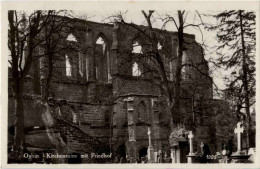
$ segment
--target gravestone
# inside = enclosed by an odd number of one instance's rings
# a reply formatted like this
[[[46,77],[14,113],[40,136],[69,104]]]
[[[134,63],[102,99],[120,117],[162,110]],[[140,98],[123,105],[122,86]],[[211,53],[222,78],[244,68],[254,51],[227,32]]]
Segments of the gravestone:
[[[248,153],[249,156],[250,154],[249,161],[250,162],[254,163],[255,162],[256,150],[255,148],[249,148]]]
[[[244,129],[243,124],[242,126],[242,122],[238,122],[237,125],[237,126],[234,131],[234,132],[237,136],[237,152],[234,153],[230,156],[231,160],[232,158],[231,163],[248,163],[248,158],[251,156],[246,154],[242,151],[241,152],[242,147],[240,146],[242,145],[241,142],[241,134],[243,133]]]
[[[241,152],[241,136],[244,130],[244,127],[243,127],[241,122],[238,122],[237,125],[237,129],[236,127],[234,131],[235,133],[236,135],[237,133],[237,153],[240,154]]]

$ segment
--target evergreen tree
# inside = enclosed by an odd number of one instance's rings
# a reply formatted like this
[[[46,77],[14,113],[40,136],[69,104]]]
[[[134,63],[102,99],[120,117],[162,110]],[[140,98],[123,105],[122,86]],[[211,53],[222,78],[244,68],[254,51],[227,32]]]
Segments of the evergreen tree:
[[[217,47],[217,52],[219,56],[217,63],[220,67],[224,67],[226,71],[232,72],[230,76],[226,78],[227,80],[226,93],[228,97],[232,99],[233,106],[235,107],[235,112],[237,113],[238,121],[243,120],[246,125],[247,147],[251,147],[254,146],[254,137],[251,130],[252,128],[251,124],[252,124],[250,111],[255,102],[255,46],[256,42],[255,33],[255,13],[251,11],[247,11],[241,10],[237,11],[234,10],[230,11],[225,11],[213,16],[217,19],[218,23],[217,25],[210,28],[210,29],[217,30],[217,39],[219,43]]]

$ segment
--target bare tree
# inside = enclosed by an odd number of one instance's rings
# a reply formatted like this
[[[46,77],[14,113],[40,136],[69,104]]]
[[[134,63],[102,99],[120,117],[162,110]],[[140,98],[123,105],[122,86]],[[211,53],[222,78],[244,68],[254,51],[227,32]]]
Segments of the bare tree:
[[[24,91],[24,86],[26,78],[31,68],[33,63],[40,58],[45,57],[49,57],[51,60],[51,56],[55,53],[49,47],[48,52],[39,54],[37,51],[42,44],[48,44],[53,38],[52,36],[58,32],[64,23],[62,22],[58,22],[55,17],[59,15],[65,11],[53,12],[55,11],[34,11],[30,13],[22,11],[14,11],[12,10],[8,12],[9,29],[8,36],[8,45],[11,55],[9,62],[11,66],[11,70],[13,94],[15,103],[15,111],[14,126],[15,130],[14,139],[14,147],[17,154],[22,153],[24,146],[25,141],[24,134],[24,105],[23,101]],[[43,30],[49,29],[48,30],[47,34],[43,34]]]
[[[189,42],[185,40],[184,29],[188,27],[195,27],[199,28],[201,24],[189,24],[185,23],[186,11],[177,11],[178,19],[168,15],[162,19],[164,23],[163,28],[168,22],[173,22],[177,30],[177,41],[178,51],[177,55],[174,59],[176,63],[176,67],[174,75],[174,81],[173,83],[174,87],[172,87],[172,82],[170,82],[168,77],[169,73],[166,67],[165,59],[162,54],[158,48],[158,44],[160,41],[160,37],[157,35],[163,32],[163,30],[154,29],[152,20],[155,10],[150,10],[147,14],[144,10],[142,13],[147,23],[147,27],[143,27],[135,25],[136,24],[126,22],[123,13],[117,14],[108,18],[112,21],[115,20],[120,23],[131,27],[135,29],[138,33],[146,42],[144,45],[148,46],[142,54],[138,55],[139,59],[148,60],[154,64],[152,66],[148,64],[143,64],[147,71],[143,71],[142,74],[148,74],[154,72],[160,77],[159,84],[160,82],[164,92],[167,96],[172,119],[171,122],[171,127],[174,127],[173,124],[176,125],[182,123],[183,117],[180,112],[181,98],[181,94],[182,86],[181,88],[182,75],[182,71],[183,67],[192,67],[201,74],[209,78],[209,74],[205,73],[200,69],[201,65],[205,64],[204,60],[200,64],[195,64],[191,62],[183,64],[182,62],[183,52],[186,48],[183,46],[192,44],[199,45],[195,42]],[[201,49],[201,53],[204,54],[202,47]]]

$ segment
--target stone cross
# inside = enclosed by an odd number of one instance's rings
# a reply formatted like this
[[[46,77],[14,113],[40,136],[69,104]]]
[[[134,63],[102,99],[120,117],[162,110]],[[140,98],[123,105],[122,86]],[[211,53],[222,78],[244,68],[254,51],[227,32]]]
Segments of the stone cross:
[[[238,144],[237,150],[238,152],[241,151],[241,134],[243,133],[244,129],[241,122],[238,122],[237,125],[237,129],[236,127],[234,131],[235,133],[236,135],[237,133],[237,146]]]
[[[192,140],[194,137],[193,133],[191,132],[193,131],[189,131],[189,135],[188,136],[190,143],[190,153],[188,154],[192,155],[193,153],[193,147]]]

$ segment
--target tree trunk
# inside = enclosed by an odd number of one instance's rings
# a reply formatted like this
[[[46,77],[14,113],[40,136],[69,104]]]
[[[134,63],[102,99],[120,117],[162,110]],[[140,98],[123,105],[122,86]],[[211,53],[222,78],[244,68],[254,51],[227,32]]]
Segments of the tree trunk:
[[[183,46],[183,15],[181,11],[178,11],[179,22],[178,35],[178,49],[176,71],[175,77],[174,94],[174,100],[171,112],[172,113],[173,123],[174,125],[182,123],[181,122],[180,105],[180,94],[181,86],[180,88],[181,81],[182,75],[181,77],[182,64]]]
[[[46,101],[47,103],[49,94],[50,83],[52,78],[53,70],[53,60],[52,55],[51,53],[48,57],[48,76],[46,78],[46,83],[45,87],[44,98],[43,97],[44,101]]]
[[[24,136],[24,113],[23,94],[23,83],[21,79],[15,80],[17,80],[17,84],[14,90],[15,107],[14,126],[15,130],[14,135],[14,144],[15,156],[20,155],[23,153],[25,139]]]
[[[159,51],[157,47],[158,41],[158,40],[156,37],[156,35],[153,29],[151,21],[151,17],[154,11],[152,10],[150,10],[148,16],[143,10],[142,12],[147,22],[150,33],[151,40],[152,44],[152,50],[156,55],[156,60],[159,65],[160,71],[161,71],[161,75],[162,83],[165,88],[165,90],[168,95],[168,104],[170,108],[170,110],[172,113],[172,105],[174,105],[173,95],[172,95],[169,84],[165,69],[163,59],[162,61],[162,56],[161,56]],[[174,126],[173,119],[174,119],[172,115],[173,114],[171,114],[172,118],[171,117],[170,124],[171,130],[173,130]]]
[[[250,145],[251,121],[250,108],[250,104],[248,90],[248,73],[247,56],[245,50],[244,32],[243,25],[242,11],[240,9],[239,11],[240,22],[241,36],[242,50],[242,54],[243,72],[243,83],[244,87],[245,101],[246,113],[247,117],[246,122],[247,127],[246,125],[247,144],[247,148],[248,148],[252,145]]]
[[[24,113],[23,100],[24,78],[21,78],[21,72],[19,72],[19,68],[18,66],[19,61],[16,48],[16,31],[17,29],[14,24],[14,12],[16,11],[9,11],[8,14],[8,19],[10,27],[9,34],[11,56],[12,58],[12,84],[14,99],[15,106],[14,119],[14,144],[13,142],[14,148],[14,153],[15,159],[19,160],[18,157],[23,152],[24,146]]]

